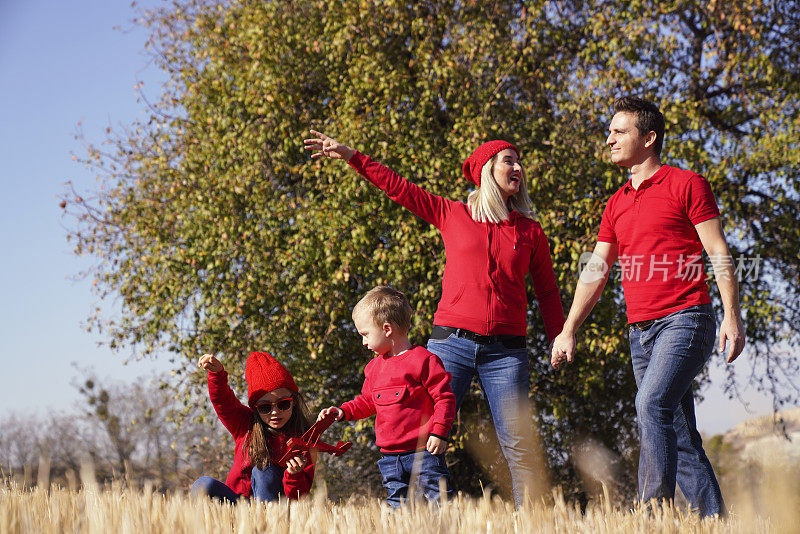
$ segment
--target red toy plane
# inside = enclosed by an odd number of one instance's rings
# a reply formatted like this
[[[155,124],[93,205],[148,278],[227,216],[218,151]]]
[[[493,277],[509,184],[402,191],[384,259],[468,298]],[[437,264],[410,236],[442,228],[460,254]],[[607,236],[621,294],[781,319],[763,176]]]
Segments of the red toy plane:
[[[316,422],[299,438],[290,438],[287,442],[288,449],[284,456],[276,463],[282,467],[286,468],[286,462],[291,458],[310,451],[313,448],[319,451],[339,456],[343,454],[351,447],[352,443],[340,441],[334,446],[318,441],[321,435],[336,419],[336,413],[330,413]]]

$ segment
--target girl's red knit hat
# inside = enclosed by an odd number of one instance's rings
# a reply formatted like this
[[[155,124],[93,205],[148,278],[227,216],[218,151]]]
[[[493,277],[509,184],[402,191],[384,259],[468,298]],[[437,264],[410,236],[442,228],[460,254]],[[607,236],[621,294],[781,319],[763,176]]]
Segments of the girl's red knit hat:
[[[494,140],[481,144],[464,162],[462,168],[465,177],[480,187],[481,177],[481,170],[488,160],[499,152],[508,148],[513,149],[519,158],[519,150],[512,144],[506,141],[500,140]]]
[[[284,366],[268,353],[264,352],[251,352],[246,363],[245,377],[248,387],[248,405],[254,409],[255,402],[259,400],[264,394],[280,388],[286,388],[297,394],[298,389],[291,375]]]

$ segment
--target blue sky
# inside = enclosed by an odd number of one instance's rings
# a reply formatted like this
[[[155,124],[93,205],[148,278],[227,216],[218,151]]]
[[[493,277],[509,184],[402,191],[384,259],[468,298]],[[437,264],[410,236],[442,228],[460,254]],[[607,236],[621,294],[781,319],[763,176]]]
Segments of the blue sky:
[[[135,13],[128,2],[116,0],[70,1],[29,0],[0,2],[0,176],[4,201],[0,213],[0,249],[4,258],[0,265],[0,356],[3,365],[4,387],[0,389],[0,415],[10,410],[24,413],[50,408],[69,409],[77,396],[70,382],[77,374],[71,362],[94,368],[99,375],[129,380],[169,368],[166,362],[132,362],[124,366],[125,356],[97,346],[98,338],[85,332],[82,325],[97,300],[90,290],[90,280],[72,281],[73,277],[91,264],[88,258],[75,258],[65,238],[68,220],[63,217],[56,197],[65,191],[63,184],[70,179],[82,190],[91,189],[97,182],[85,167],[71,160],[71,155],[84,153],[82,144],[74,139],[80,121],[88,140],[101,141],[106,127],[130,122],[145,112],[137,102],[134,84],[144,79],[146,89],[156,94],[163,76],[151,66],[143,52],[146,33],[141,29],[130,30]],[[121,25],[125,31],[113,29]]]
[[[115,353],[98,345],[99,338],[86,332],[82,325],[97,302],[89,280],[73,281],[75,276],[91,264],[92,258],[75,258],[65,238],[69,219],[63,219],[57,196],[65,191],[63,183],[70,179],[80,191],[92,190],[97,182],[88,169],[71,160],[71,154],[83,154],[83,145],[74,139],[79,122],[88,141],[101,142],[106,127],[126,124],[145,115],[144,105],[137,102],[134,85],[141,80],[150,99],[156,101],[163,75],[150,65],[144,50],[146,31],[129,23],[136,14],[128,1],[114,0],[5,0],[0,0],[0,179],[3,203],[0,209],[0,303],[0,354],[5,380],[0,392],[0,414],[40,412],[49,409],[70,409],[78,397],[71,383],[78,375],[73,366],[92,367],[101,376],[130,381],[170,369],[166,359],[128,362],[127,352]],[[697,408],[700,431],[718,433],[745,419],[770,412],[770,402],[750,391],[745,397],[753,404],[753,412],[748,414],[740,404],[723,398],[721,372],[712,371],[713,383],[704,391],[706,401]],[[744,375],[749,370],[746,353],[737,364]],[[156,0],[149,0],[139,5],[157,5]]]

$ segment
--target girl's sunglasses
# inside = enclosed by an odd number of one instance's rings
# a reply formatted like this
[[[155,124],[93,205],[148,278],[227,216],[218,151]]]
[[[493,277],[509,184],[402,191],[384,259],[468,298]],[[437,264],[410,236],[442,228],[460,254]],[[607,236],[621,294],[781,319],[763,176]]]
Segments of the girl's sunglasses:
[[[262,414],[268,414],[273,411],[273,407],[277,409],[277,411],[286,411],[292,407],[293,397],[288,397],[283,399],[280,399],[273,403],[265,401],[258,404],[256,406],[257,411]]]

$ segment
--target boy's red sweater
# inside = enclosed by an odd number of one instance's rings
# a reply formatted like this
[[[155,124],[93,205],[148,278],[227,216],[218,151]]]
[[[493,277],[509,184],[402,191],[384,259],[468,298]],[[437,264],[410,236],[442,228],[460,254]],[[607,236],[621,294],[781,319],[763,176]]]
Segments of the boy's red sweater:
[[[468,205],[431,194],[357,151],[349,161],[351,166],[395,201],[438,228],[444,242],[446,261],[442,282],[442,293],[434,319],[434,324],[466,329],[484,335],[527,335],[527,304],[525,273],[530,273],[536,298],[542,315],[547,336],[552,341],[562,330],[564,321],[563,310],[551,260],[548,242],[540,224],[513,211],[507,220],[499,223],[474,222]]]
[[[377,413],[375,424],[376,443],[384,453],[397,453],[408,452],[425,448],[429,436],[434,435],[447,440],[455,414],[455,397],[450,386],[451,375],[446,372],[440,359],[423,347],[415,346],[401,354],[394,356],[377,356],[368,363],[365,369],[366,378],[363,385],[361,395],[341,405],[346,420],[355,420],[365,418]]]
[[[220,420],[235,440],[234,463],[224,483],[235,492],[248,497],[252,495],[251,482],[252,465],[250,463],[247,452],[244,448],[245,439],[253,423],[253,410],[241,403],[229,386],[227,371],[208,372],[209,396]],[[284,494],[291,499],[297,499],[310,491],[314,476],[314,464],[310,463],[303,471],[294,475],[285,472],[283,478]],[[280,459],[287,450],[286,443],[289,437],[282,434],[274,434],[269,439],[270,457]]]

